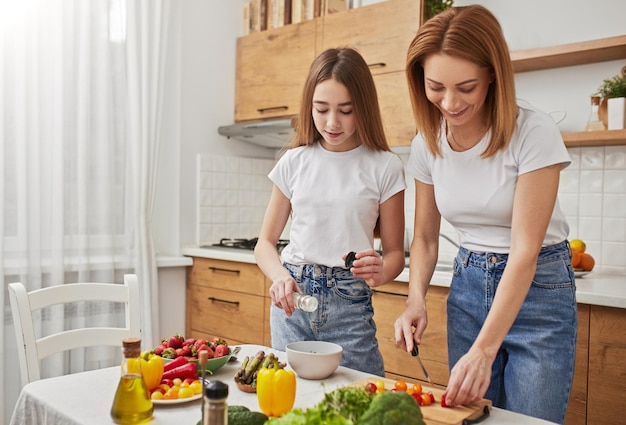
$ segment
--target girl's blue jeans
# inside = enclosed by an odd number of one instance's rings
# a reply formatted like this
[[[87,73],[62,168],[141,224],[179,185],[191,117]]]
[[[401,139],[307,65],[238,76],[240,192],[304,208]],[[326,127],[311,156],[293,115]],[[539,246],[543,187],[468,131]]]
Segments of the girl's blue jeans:
[[[499,350],[493,366],[490,385],[484,397],[493,401],[493,406],[563,424],[573,379],[577,332],[577,312],[575,279],[568,242],[564,242],[542,248],[538,257],[536,272],[529,291],[518,315]],[[492,304],[508,258],[508,254],[477,253],[461,248],[454,262],[454,272],[447,304],[449,369],[467,352],[479,333]]]
[[[347,367],[380,376],[384,376],[384,367],[376,336],[376,326],[373,319],[372,290],[362,279],[355,278],[348,269],[318,265],[294,265],[285,263],[284,267],[290,272],[304,294],[312,295],[318,299],[319,305],[317,310],[309,313],[297,309],[291,317],[287,317],[283,310],[272,304],[270,314],[271,339],[273,348],[284,351],[287,343],[304,340],[320,340],[336,343],[344,347],[341,365]]]

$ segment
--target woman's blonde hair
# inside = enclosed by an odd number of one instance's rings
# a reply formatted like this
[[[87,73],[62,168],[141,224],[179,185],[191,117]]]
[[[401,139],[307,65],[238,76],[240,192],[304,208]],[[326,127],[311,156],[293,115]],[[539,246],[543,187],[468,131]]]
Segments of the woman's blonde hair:
[[[517,108],[513,68],[508,49],[500,24],[492,13],[481,5],[448,8],[424,23],[419,29],[408,50],[406,71],[416,127],[426,141],[428,148],[433,155],[442,155],[438,142],[442,126],[442,115],[438,108],[427,99],[425,87],[423,63],[428,56],[441,53],[467,60],[487,69],[493,79],[488,90],[484,106],[487,110],[487,125],[492,129],[490,142],[481,157],[490,157],[508,145],[516,126]]]
[[[351,97],[353,113],[355,117],[356,129],[356,136],[361,144],[371,149],[389,151],[390,149],[384,132],[377,94],[373,78],[367,64],[363,58],[355,49],[347,48],[332,48],[324,51],[312,62],[303,90],[299,114],[295,122],[295,136],[287,148],[312,144],[320,140],[322,136],[316,129],[312,115],[314,91],[318,84],[329,79],[333,79],[346,87]]]

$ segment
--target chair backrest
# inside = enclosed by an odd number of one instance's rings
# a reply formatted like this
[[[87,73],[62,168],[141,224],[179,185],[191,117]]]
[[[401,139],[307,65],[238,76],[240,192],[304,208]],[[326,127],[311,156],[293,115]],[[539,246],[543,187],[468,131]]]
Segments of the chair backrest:
[[[40,380],[40,360],[53,354],[81,347],[104,346],[121,346],[122,339],[130,337],[141,337],[139,285],[136,275],[128,274],[124,276],[124,285],[112,283],[72,283],[48,287],[28,292],[22,283],[10,283],[8,287],[17,344],[21,380],[22,386],[32,381]],[[37,339],[35,333],[32,312],[57,304],[64,304],[81,301],[106,301],[124,303],[126,316],[125,327],[92,327],[67,330]]]

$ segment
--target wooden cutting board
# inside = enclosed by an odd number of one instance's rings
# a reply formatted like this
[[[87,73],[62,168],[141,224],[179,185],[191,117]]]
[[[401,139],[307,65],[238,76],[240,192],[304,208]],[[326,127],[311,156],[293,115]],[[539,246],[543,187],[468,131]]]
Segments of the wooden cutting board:
[[[451,408],[441,406],[441,397],[444,392],[444,390],[428,386],[421,383],[424,392],[432,392],[437,402],[424,406],[420,406],[424,420],[427,425],[463,425],[463,420],[476,420],[489,413],[492,408],[492,401],[483,399],[476,403],[466,406],[459,406]],[[374,383],[377,380],[382,379],[385,384],[385,388],[389,389],[394,388],[395,380],[384,378],[379,378],[371,377],[352,383],[356,386],[363,386],[370,382]],[[410,387],[413,383],[406,382]]]

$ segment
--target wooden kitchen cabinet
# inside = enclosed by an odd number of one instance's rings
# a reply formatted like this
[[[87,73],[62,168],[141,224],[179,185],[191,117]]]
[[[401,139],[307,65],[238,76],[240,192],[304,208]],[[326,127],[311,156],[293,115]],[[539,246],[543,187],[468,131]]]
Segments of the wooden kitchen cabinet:
[[[404,71],[398,71],[396,72],[376,75],[374,76],[385,133],[390,146],[409,146],[416,133],[411,103],[409,96],[408,85]]]
[[[187,311],[185,336],[195,338],[222,337],[232,344],[250,343],[263,345],[266,322],[265,279],[260,269],[254,264],[195,257],[187,278]]]
[[[625,394],[624,376],[626,376],[626,329],[623,325],[626,321],[626,310],[578,304],[579,321],[578,336],[576,351],[576,363],[570,400],[565,420],[565,425],[574,425],[620,423],[616,420],[619,410],[619,403],[615,403],[617,394]],[[395,281],[374,289],[373,295],[374,317],[377,327],[377,337],[384,360],[386,378],[426,381],[416,359],[395,346],[394,323],[399,314],[405,309],[408,292],[408,283]],[[426,299],[429,318],[429,324],[423,335],[420,356],[434,383],[445,388],[449,379],[448,367],[446,302],[449,289],[444,287],[430,286]]]
[[[358,50],[368,64],[373,75],[398,71],[404,71],[406,62],[406,52],[419,27],[422,12],[421,0],[392,0],[372,5],[348,10],[344,12],[331,14],[319,18],[318,33],[318,53],[326,49],[341,46],[351,46]],[[403,74],[401,78],[406,79]]]
[[[595,306],[591,306],[589,337],[589,361],[587,411],[587,424],[619,424],[624,423],[624,412],[622,406],[623,399],[626,394],[626,325],[626,310],[618,308]]]
[[[302,91],[309,67],[315,56],[315,32],[316,26],[314,20],[290,25],[283,27],[255,33],[238,38],[237,43],[237,61],[235,91],[235,122],[294,116],[298,113]]]
[[[406,282],[392,282],[375,289],[373,296],[374,317],[377,327],[377,336],[381,353],[384,359],[386,376],[394,379],[403,378],[412,381],[416,380],[427,381],[416,359],[396,346],[394,334],[394,323],[400,313],[405,310],[408,286]],[[447,359],[446,302],[448,289],[440,287],[431,286],[428,291],[426,299],[429,317],[429,325],[423,335],[422,344],[420,348],[420,356],[434,383],[441,386],[445,386],[449,378]]]

